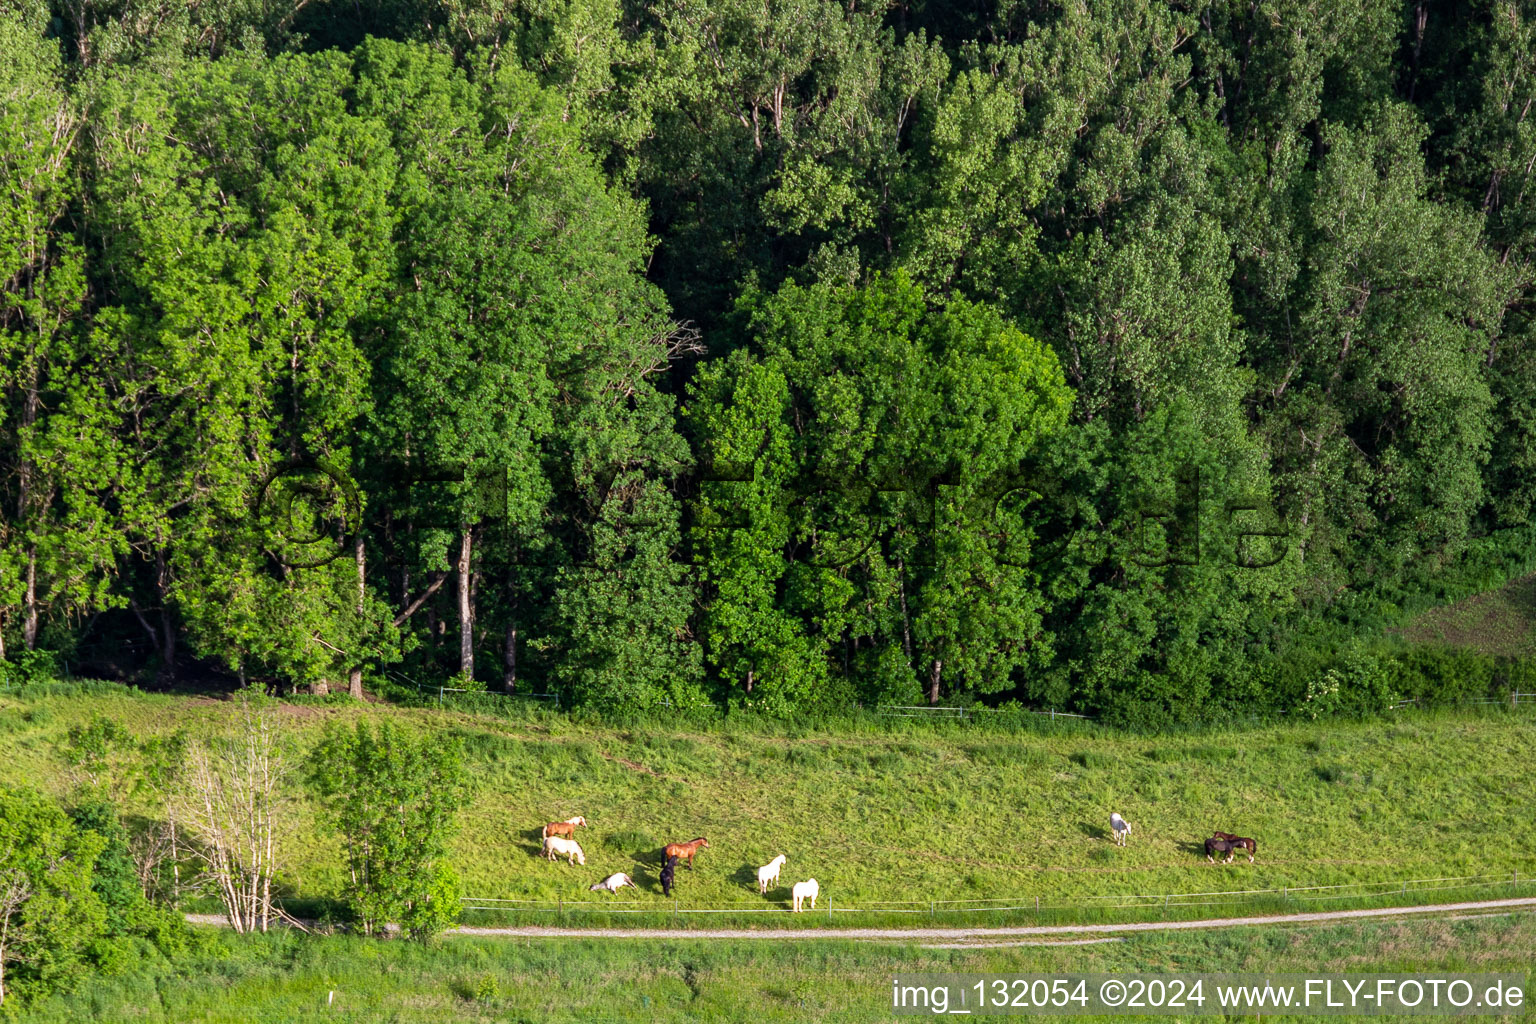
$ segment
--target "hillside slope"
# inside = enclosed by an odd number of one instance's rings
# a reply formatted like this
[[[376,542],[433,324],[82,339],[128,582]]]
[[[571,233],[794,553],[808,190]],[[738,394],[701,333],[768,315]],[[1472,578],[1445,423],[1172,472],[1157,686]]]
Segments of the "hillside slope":
[[[1517,835],[1536,796],[1536,776],[1527,765],[1533,728],[1527,714],[1417,716],[1393,722],[1319,722],[1169,739],[1090,732],[1051,735],[1001,732],[975,726],[915,727],[876,734],[738,731],[724,728],[642,732],[545,717],[514,721],[424,710],[343,703],[276,705],[297,764],[326,723],[382,716],[455,734],[464,744],[475,786],[455,852],[466,895],[517,899],[588,899],[587,885],[614,871],[628,871],[642,885],[637,898],[664,907],[656,877],[662,843],[706,836],[695,871],[678,870],[678,899],[697,906],[782,907],[788,890],[757,896],[754,869],[780,852],[788,856],[781,885],[815,876],[826,898],[844,906],[875,901],[1094,896],[1215,891],[1536,871],[1527,847],[1489,838]],[[39,785],[64,796],[72,784],[56,751],[69,726],[103,713],[140,736],[184,726],[196,733],[228,733],[236,710],[230,701],[149,695],[110,686],[97,693],[26,698],[0,694],[0,782]],[[286,887],[298,896],[325,898],[339,890],[345,866],[295,780],[282,816]],[[539,858],[538,826],[579,813],[591,824],[578,834],[588,856],[585,869]],[[1197,846],[1216,827],[1258,838],[1258,862],[1210,866]],[[1107,816],[1118,809],[1136,828],[1124,850],[1108,840]]]

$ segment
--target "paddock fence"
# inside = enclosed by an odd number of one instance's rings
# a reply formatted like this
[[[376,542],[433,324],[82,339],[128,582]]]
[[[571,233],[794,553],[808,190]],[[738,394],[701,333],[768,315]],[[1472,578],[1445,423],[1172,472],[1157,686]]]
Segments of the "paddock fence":
[[[1064,897],[1046,894],[993,898],[841,902],[822,896],[814,913],[831,919],[839,914],[943,916],[1050,912],[1131,910],[1163,913],[1198,907],[1284,906],[1291,911],[1324,910],[1342,900],[1388,900],[1397,896],[1405,907],[1423,904],[1406,902],[1408,897],[1439,892],[1445,900],[1457,892],[1492,899],[1536,893],[1536,876],[1508,873],[1324,885],[1198,892]],[[555,914],[563,918],[590,913],[663,915],[677,918],[693,915],[783,913],[790,910],[790,900],[759,900],[737,904],[704,906],[682,903],[674,899],[530,899],[462,897],[462,910],[510,913]]]

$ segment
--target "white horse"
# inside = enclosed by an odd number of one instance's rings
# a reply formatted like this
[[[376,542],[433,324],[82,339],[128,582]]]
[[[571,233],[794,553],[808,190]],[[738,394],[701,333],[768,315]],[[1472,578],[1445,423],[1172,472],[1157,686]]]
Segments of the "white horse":
[[[786,861],[786,856],[781,854],[772,859],[768,864],[757,869],[757,876],[760,888],[760,894],[765,895],[770,885],[777,885],[780,874],[780,870]]]
[[[801,911],[805,900],[809,898],[812,910],[814,910],[816,899],[819,894],[819,883],[813,878],[804,882],[796,883],[792,886],[793,911]]]
[[[1115,841],[1119,845],[1124,846],[1131,831],[1131,825],[1117,813],[1112,812],[1110,819],[1110,824]]]
[[[612,875],[600,882],[589,887],[589,891],[603,890],[615,893],[624,886],[638,887],[626,873],[621,872]]]
[[[583,851],[577,842],[556,836],[551,836],[544,839],[543,844],[543,852],[545,857],[551,861],[555,860],[557,855],[568,855],[568,863],[585,864],[585,859]]]

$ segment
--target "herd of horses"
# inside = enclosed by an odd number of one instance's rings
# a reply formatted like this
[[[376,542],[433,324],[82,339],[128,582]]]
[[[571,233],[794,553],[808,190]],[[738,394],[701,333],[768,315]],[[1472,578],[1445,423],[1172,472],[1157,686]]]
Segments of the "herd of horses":
[[[576,816],[563,821],[546,823],[541,830],[543,856],[552,862],[561,856],[567,857],[568,864],[585,865],[585,855],[574,837],[576,827],[586,827],[585,817]],[[659,878],[664,894],[670,896],[675,884],[675,872],[678,864],[685,861],[691,871],[698,851],[709,848],[708,838],[699,837],[687,842],[669,843],[662,851],[663,866]],[[813,910],[819,893],[819,882],[813,878],[791,886],[792,911],[800,911],[806,901]],[[766,895],[771,885],[777,885],[781,869],[788,858],[781,854],[757,870],[760,893]],[[615,893],[626,886],[640,888],[627,873],[618,872],[590,886],[588,891],[604,891]]]
[[[546,823],[541,830],[543,856],[552,861],[563,855],[569,864],[585,865],[585,854],[575,838],[575,829],[587,826],[586,818],[579,815],[562,821]],[[660,882],[665,895],[670,896],[675,884],[675,870],[684,860],[692,871],[694,859],[700,850],[710,848],[707,838],[699,837],[687,842],[669,843],[662,851],[663,866],[660,872]],[[1212,836],[1203,841],[1208,862],[1215,864],[1217,856],[1225,854],[1224,863],[1231,863],[1237,851],[1245,852],[1252,864],[1256,855],[1256,840],[1222,831],[1213,831]],[[792,911],[800,911],[807,900],[812,910],[819,894],[819,883],[812,877],[806,881],[794,883],[791,888]],[[756,871],[760,894],[766,895],[771,886],[776,886],[787,857],[781,853]],[[618,872],[590,886],[588,890],[615,893],[626,886],[640,888],[627,873]],[[1110,815],[1111,834],[1117,845],[1126,846],[1132,830],[1130,823],[1117,812]]]

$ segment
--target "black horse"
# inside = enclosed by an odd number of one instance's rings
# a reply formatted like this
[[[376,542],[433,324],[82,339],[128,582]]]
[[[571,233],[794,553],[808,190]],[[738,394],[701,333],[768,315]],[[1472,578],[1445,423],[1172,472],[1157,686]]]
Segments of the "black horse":
[[[1218,831],[1213,832],[1214,838],[1228,842],[1234,850],[1239,849],[1244,850],[1248,855],[1251,863],[1253,863],[1256,855],[1256,842],[1253,838],[1243,837],[1234,834]],[[1227,858],[1230,862],[1231,857]]]
[[[673,856],[668,859],[666,864],[662,869],[660,873],[660,881],[665,895],[670,896],[674,883],[674,875],[675,869],[679,860],[678,856]]]
[[[1225,862],[1231,863],[1233,851],[1238,847],[1233,842],[1229,840],[1212,837],[1205,840],[1204,846],[1208,861],[1215,864],[1215,855],[1225,854]]]

